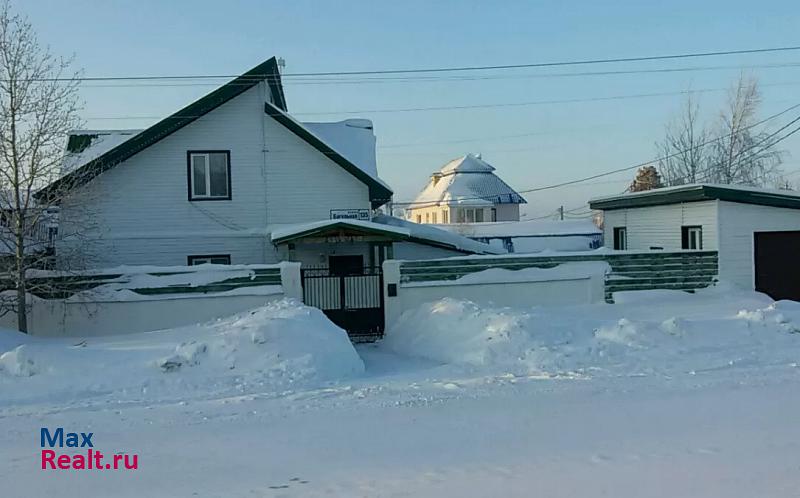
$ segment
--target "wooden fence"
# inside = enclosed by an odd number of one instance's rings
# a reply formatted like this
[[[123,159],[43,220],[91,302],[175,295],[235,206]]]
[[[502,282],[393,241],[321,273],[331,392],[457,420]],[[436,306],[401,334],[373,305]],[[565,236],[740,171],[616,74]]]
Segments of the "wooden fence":
[[[552,254],[545,256],[531,255],[441,259],[437,260],[403,261],[400,266],[401,282],[419,282],[456,279],[467,274],[493,268],[516,270],[527,268],[552,268],[567,262],[606,261],[611,268],[611,273],[606,276],[605,295],[607,302],[613,302],[613,292],[660,289],[671,289],[691,291],[712,285],[718,276],[718,256],[716,251],[686,251],[666,252],[656,251],[640,252],[616,251],[609,252]]]

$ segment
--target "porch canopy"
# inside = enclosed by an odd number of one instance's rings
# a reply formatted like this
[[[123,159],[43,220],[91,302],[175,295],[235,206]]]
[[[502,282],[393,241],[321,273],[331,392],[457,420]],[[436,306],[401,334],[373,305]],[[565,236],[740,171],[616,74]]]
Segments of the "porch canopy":
[[[271,241],[276,245],[296,241],[301,238],[307,241],[315,239],[321,239],[326,242],[345,241],[384,242],[404,241],[410,239],[411,235],[410,230],[367,221],[344,219],[333,219],[287,226],[279,229],[273,230],[271,234]]]

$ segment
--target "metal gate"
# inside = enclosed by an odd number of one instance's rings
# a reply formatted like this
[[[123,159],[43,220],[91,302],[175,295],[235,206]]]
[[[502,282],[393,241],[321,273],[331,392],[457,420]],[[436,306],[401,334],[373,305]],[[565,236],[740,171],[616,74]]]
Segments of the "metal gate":
[[[351,338],[357,340],[374,340],[382,337],[384,329],[383,275],[380,267],[365,267],[343,273],[332,272],[330,268],[310,268],[301,270],[304,303],[309,306],[318,307],[333,322],[348,332]]]

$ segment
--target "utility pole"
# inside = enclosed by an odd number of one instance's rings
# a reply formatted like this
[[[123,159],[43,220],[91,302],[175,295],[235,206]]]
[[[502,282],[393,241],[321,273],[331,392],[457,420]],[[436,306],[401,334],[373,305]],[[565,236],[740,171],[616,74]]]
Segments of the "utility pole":
[[[563,221],[564,219],[564,205],[560,206],[558,210],[559,216],[560,221]]]

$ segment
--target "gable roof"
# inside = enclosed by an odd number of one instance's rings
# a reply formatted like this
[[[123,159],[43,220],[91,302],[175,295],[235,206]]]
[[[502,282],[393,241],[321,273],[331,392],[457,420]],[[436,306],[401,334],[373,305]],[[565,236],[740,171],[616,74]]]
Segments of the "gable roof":
[[[715,200],[767,206],[800,209],[800,192],[781,190],[772,190],[736,185],[702,184],[689,184],[684,185],[592,199],[589,203],[590,209],[607,210],[653,206],[700,201]]]
[[[479,155],[469,154],[449,162],[437,172],[432,175],[429,182],[409,207],[427,207],[437,205],[466,205],[521,204],[527,202],[524,198],[495,174],[495,168],[484,161]]]
[[[63,189],[68,189],[85,184],[103,172],[119,164],[177,131],[263,81],[267,81],[277,107],[286,112],[286,104],[276,57],[272,57],[238,77],[148,128],[132,136],[84,164],[76,167],[71,171],[35,194],[39,198],[46,198]]]
[[[392,190],[376,176],[356,165],[338,151],[335,150],[302,124],[296,120],[283,110],[265,101],[265,112],[279,123],[347,171],[368,186],[370,199],[373,207],[378,207],[391,200]]]

